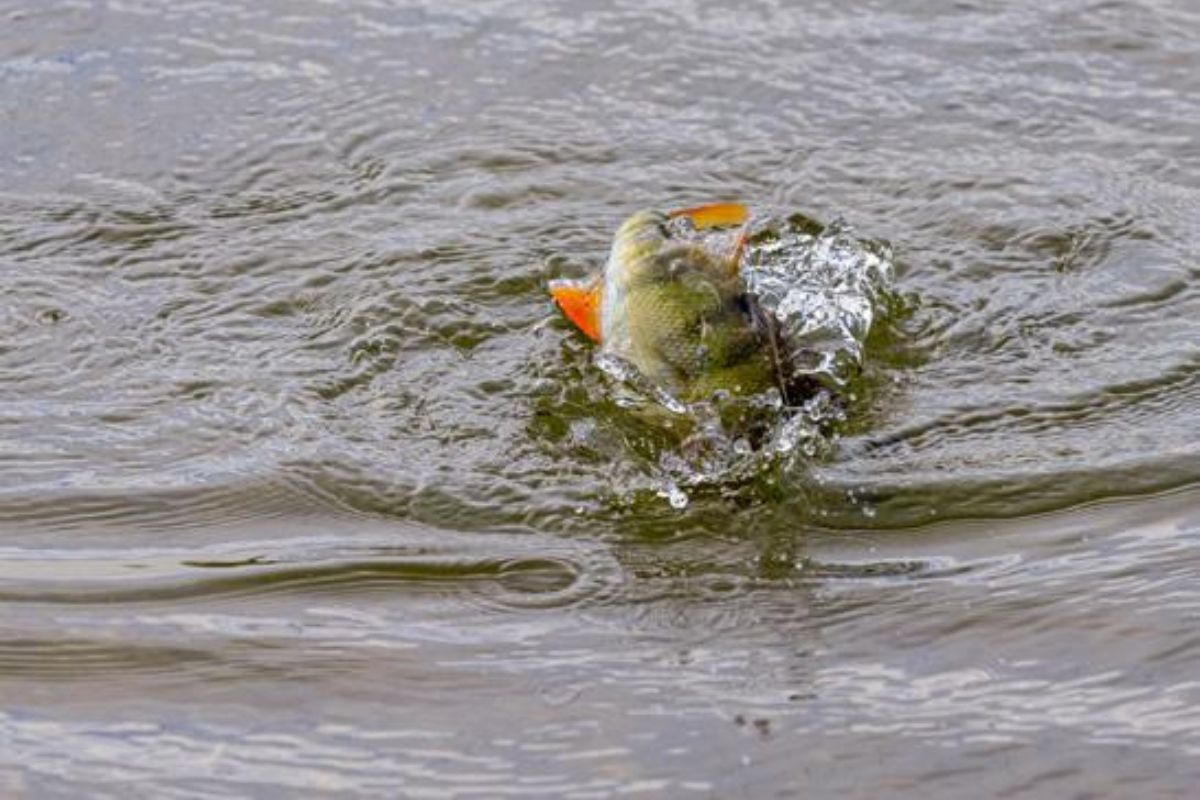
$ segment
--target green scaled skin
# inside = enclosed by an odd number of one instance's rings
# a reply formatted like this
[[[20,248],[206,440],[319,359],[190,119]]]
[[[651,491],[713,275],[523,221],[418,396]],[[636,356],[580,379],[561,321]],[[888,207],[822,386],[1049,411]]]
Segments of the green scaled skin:
[[[623,334],[610,350],[632,362],[644,375],[685,402],[705,401],[720,391],[738,395],[759,394],[779,385],[778,350],[768,319],[744,292],[735,264],[716,257],[698,244],[670,242],[663,231],[663,216],[644,212],[632,216],[619,230],[608,269],[607,284],[622,302],[619,309],[606,308],[606,318],[615,321]]]

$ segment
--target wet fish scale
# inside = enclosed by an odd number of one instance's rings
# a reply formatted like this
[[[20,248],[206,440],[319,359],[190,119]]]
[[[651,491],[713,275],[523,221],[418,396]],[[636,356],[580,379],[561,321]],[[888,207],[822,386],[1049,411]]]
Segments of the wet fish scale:
[[[766,339],[750,317],[736,276],[699,246],[669,246],[638,271],[638,277],[629,284],[626,306],[634,362],[652,378],[674,387],[690,400],[719,389],[741,392],[760,392],[775,385],[774,367],[765,351]]]
[[[684,218],[699,230],[745,224],[749,211],[739,204],[723,203],[671,212],[639,211],[627,218],[618,229],[603,276],[590,282],[554,281],[550,290],[566,316],[608,353],[626,360],[652,381],[684,401],[705,400],[718,390],[755,395],[779,385],[778,346],[771,323],[746,293],[738,268],[741,241],[732,252],[716,253],[711,244],[674,236],[669,225],[672,219]]]

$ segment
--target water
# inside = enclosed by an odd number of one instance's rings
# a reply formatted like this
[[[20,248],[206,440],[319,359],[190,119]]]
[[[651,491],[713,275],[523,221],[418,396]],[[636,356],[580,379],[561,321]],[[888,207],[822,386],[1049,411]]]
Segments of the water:
[[[299,2],[0,2],[0,795],[48,797],[505,796],[1190,797],[1199,778],[1200,438],[1200,259],[1200,13],[1187,1],[1036,3],[714,4]],[[792,466],[689,488],[684,509],[657,478],[670,436],[623,406],[589,346],[557,319],[544,291],[548,278],[598,269],[615,226],[630,211],[736,198],[784,214],[834,221],[894,248],[897,304],[874,316],[838,422]]]

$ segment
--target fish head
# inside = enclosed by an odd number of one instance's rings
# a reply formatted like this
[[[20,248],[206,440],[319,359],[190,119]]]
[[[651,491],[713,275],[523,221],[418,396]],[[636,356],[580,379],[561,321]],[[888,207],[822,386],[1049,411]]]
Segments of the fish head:
[[[668,218],[666,214],[644,209],[633,214],[624,220],[615,233],[604,275],[606,289],[625,290],[634,285],[652,268],[655,257],[669,240],[670,235],[667,226]]]
[[[624,220],[615,233],[602,278],[599,314],[602,336],[601,343],[606,352],[629,360],[633,343],[629,321],[630,299],[637,296],[639,289],[653,269],[656,256],[668,241],[669,233],[666,227],[667,215],[655,211],[643,210],[632,214]]]

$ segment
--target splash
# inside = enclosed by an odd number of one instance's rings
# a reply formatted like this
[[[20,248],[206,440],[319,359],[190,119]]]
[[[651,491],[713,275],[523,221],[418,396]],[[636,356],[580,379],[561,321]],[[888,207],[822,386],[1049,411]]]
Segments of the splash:
[[[894,270],[890,245],[856,236],[852,228],[840,219],[826,226],[799,214],[755,220],[740,267],[748,290],[775,318],[788,353],[786,384],[807,387],[803,394],[786,402],[776,389],[754,397],[719,395],[706,402],[686,404],[645,380],[634,367],[610,355],[599,356],[598,365],[618,383],[617,403],[641,413],[665,416],[687,433],[679,446],[659,453],[653,476],[655,493],[680,510],[689,504],[689,491],[712,485],[730,485],[822,456],[831,448],[830,431],[845,418],[844,392],[864,365],[866,340],[892,298]],[[729,232],[696,231],[684,218],[670,223],[672,237],[701,242],[714,251],[731,251],[735,241]]]
[[[780,223],[769,224],[753,236],[741,269],[748,289],[778,319],[783,337],[792,354],[792,378],[808,377],[829,388],[840,388],[862,368],[866,338],[891,293],[894,273],[890,245],[856,237],[851,227],[839,219],[825,227],[808,218],[796,215]]]

